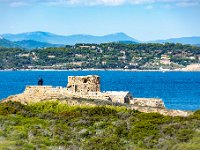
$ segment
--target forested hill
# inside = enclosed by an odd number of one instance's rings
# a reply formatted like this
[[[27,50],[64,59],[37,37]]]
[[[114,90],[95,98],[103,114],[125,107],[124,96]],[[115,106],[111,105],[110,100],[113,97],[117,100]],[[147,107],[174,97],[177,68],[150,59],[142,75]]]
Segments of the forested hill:
[[[11,41],[5,39],[0,37],[0,47],[13,48],[19,48],[27,50],[30,50],[38,48],[42,49],[40,48],[55,47],[64,47],[64,45],[58,44],[53,44],[42,42],[30,40],[16,41],[15,42]]]
[[[105,44],[77,44],[74,46],[67,46],[59,48],[53,48],[35,49],[31,51],[27,51],[17,48],[0,48],[0,69],[14,69],[12,68],[21,69],[71,69],[75,68],[86,69],[90,68],[103,69],[141,69],[139,70],[148,69],[161,69],[159,68],[173,69],[185,67],[187,65],[195,63],[199,63],[200,59],[200,47],[192,46],[191,45],[173,44],[168,43],[164,44],[133,44],[111,43],[107,43]]]

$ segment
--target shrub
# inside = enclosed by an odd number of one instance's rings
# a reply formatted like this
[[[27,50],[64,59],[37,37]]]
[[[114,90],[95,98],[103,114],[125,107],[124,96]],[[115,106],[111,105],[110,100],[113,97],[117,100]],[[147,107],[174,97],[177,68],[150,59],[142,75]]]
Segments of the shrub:
[[[181,142],[186,142],[192,138],[193,137],[193,133],[195,133],[190,129],[181,129],[177,134],[177,140]]]

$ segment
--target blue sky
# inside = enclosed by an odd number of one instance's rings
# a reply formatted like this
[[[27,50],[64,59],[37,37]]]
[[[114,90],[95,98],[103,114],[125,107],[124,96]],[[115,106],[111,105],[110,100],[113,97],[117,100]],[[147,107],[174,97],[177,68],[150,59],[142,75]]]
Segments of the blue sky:
[[[0,34],[7,33],[17,33],[37,31],[45,31],[63,35],[80,34],[102,35],[119,32],[123,32],[139,40],[145,41],[150,40],[162,39],[192,36],[200,36],[200,0],[0,0]]]

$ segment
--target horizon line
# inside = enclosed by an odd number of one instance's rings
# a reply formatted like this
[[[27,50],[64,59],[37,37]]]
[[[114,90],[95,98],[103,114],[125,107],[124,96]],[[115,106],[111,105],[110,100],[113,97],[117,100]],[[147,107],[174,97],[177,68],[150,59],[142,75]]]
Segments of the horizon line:
[[[40,32],[47,33],[60,36],[73,36],[77,35],[88,36],[96,36],[100,37],[109,35],[120,34],[120,33],[130,37],[134,39],[139,42],[149,42],[158,41],[167,40],[181,38],[191,38],[200,37],[200,35],[185,36],[173,37],[166,38],[156,39],[144,40],[140,40],[137,38],[133,37],[133,36],[128,34],[128,33],[120,31],[118,32],[104,34],[100,35],[96,34],[80,33],[68,34],[55,33],[50,31],[35,30],[33,31],[19,32],[13,33],[0,33],[0,37],[4,36],[2,35],[10,34],[15,35],[22,34],[33,33]]]

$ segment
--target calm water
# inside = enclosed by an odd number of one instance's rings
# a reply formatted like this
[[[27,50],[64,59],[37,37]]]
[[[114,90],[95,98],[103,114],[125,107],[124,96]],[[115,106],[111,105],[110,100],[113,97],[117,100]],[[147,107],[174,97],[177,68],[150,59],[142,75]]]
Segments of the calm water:
[[[165,103],[166,107],[171,109],[194,110],[200,109],[200,72],[164,72],[166,73],[158,72],[133,72],[111,71],[10,71],[6,72],[2,71],[0,74],[0,99],[6,98],[7,96],[20,93],[24,90],[26,85],[36,85],[38,80],[41,76],[44,80],[44,84],[46,85],[61,86],[65,87],[67,83],[67,77],[73,75],[86,75],[95,74],[101,76],[101,91],[111,91],[109,90],[117,91],[130,91],[136,97],[151,97],[162,98]]]

